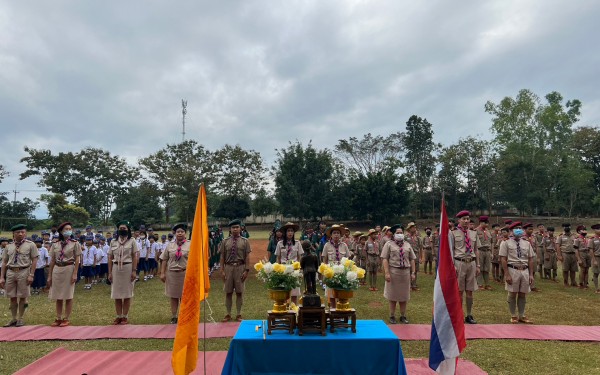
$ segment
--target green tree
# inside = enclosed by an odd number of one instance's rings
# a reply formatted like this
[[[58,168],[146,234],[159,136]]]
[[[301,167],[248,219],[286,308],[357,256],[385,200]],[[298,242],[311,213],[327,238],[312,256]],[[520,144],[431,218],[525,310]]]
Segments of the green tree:
[[[26,197],[21,201],[10,201],[4,196],[0,196],[0,218],[3,218],[0,221],[2,230],[8,230],[12,226],[19,223],[35,221],[34,212],[40,204]]]
[[[2,165],[0,165],[0,182],[2,182],[5,177],[9,175],[8,171],[6,171],[5,167]]]
[[[246,199],[235,196],[227,196],[222,199],[219,204],[215,212],[215,216],[222,218],[231,219],[243,219],[251,215],[250,205]]]
[[[266,172],[262,158],[259,152],[252,150],[244,150],[238,145],[233,146],[229,145],[225,145],[214,153],[213,158],[215,184],[215,188],[218,193],[224,196],[233,196],[246,198],[259,192],[264,183],[265,172]]]
[[[252,214],[259,216],[265,216],[277,213],[278,206],[277,202],[264,188],[259,191],[251,202],[251,206]]]
[[[129,220],[134,227],[138,227],[142,224],[154,224],[162,222],[162,209],[159,204],[159,194],[156,186],[144,180],[139,186],[131,188],[126,193],[119,196],[116,201],[116,207],[111,216],[113,222],[117,222],[121,220]]]
[[[46,203],[50,218],[53,224],[57,225],[63,222],[69,221],[75,226],[84,226],[89,222],[90,216],[88,212],[83,208],[69,203],[64,195],[60,194],[43,194],[40,198],[41,201]]]
[[[401,166],[401,162],[404,152],[403,137],[403,133],[399,132],[386,136],[374,136],[370,133],[364,135],[362,139],[351,137],[347,140],[341,139],[335,147],[336,154],[341,162],[352,174],[365,176],[387,170],[393,170]]]
[[[577,128],[574,130],[571,142],[571,148],[579,158],[581,161],[593,174],[594,181],[596,192],[600,192],[600,127],[587,127],[586,126]]]
[[[275,196],[279,204],[280,210],[283,214],[303,219],[319,218],[325,216],[330,211],[330,194],[333,186],[334,158],[329,150],[316,150],[310,142],[305,148],[299,141],[290,144],[286,149],[277,149],[277,158],[272,170],[275,182]]]

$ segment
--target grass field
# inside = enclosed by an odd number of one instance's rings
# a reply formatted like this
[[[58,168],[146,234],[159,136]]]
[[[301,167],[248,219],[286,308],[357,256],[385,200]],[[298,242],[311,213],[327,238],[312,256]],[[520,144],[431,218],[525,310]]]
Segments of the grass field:
[[[491,374],[510,374],[521,371],[536,374],[587,374],[600,373],[600,345],[596,344],[513,340],[470,340],[462,357],[472,361]],[[528,295],[527,315],[539,324],[600,325],[600,296],[588,291],[563,287],[562,282],[557,284],[537,279],[537,283],[543,292]],[[125,350],[134,351],[171,349],[172,340],[133,339],[127,340],[53,341],[0,343],[0,374],[12,373],[59,347],[64,347],[71,350]],[[163,294],[164,287],[158,278],[150,281],[137,283],[130,313],[131,324],[167,324],[170,319],[169,301]],[[73,325],[108,325],[114,317],[114,305],[110,297],[110,286],[98,285],[89,291],[84,290],[81,282],[77,285],[72,320]],[[494,290],[476,292],[473,312],[476,319],[483,324],[508,323],[509,317],[505,293],[502,285],[494,284]],[[430,324],[431,317],[433,276],[420,273],[418,280],[421,291],[412,294],[408,307],[407,316],[411,323]],[[388,319],[387,303],[381,292],[371,292],[361,287],[350,302],[358,311],[359,319]],[[252,273],[246,285],[247,290],[242,315],[248,319],[264,319],[266,312],[272,305],[262,284]],[[30,297],[30,307],[25,316],[26,324],[50,324],[54,318],[54,304],[47,299],[47,294]],[[202,311],[202,319],[219,321],[225,314],[222,280],[213,276],[207,308]],[[428,357],[428,341],[404,341],[402,345],[406,357]],[[252,232],[253,258],[258,259],[265,254],[267,232]],[[207,350],[227,350],[230,339],[207,339]],[[7,299],[2,299],[0,307],[0,319],[4,322],[10,319]],[[383,291],[383,277],[379,276],[379,287]]]

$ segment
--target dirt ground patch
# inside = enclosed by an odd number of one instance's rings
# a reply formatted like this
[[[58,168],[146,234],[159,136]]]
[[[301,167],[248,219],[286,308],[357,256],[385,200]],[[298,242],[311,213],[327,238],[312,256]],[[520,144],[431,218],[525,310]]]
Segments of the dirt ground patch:
[[[263,239],[254,239],[250,238],[250,245],[252,250],[250,258],[251,264],[253,265],[262,259],[267,257],[267,249],[269,240]]]

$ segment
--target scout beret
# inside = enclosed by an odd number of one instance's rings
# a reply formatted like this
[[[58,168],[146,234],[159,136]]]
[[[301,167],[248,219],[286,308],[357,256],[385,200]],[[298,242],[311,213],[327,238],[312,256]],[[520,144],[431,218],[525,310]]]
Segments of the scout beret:
[[[577,226],[576,230],[577,232],[586,230],[586,227],[584,225],[580,225],[578,226]]]
[[[492,228],[500,227],[499,226],[499,224],[497,223],[493,224],[492,223]]]
[[[595,224],[591,226],[591,229],[597,230],[600,229],[600,224]]]
[[[489,217],[484,215],[482,216],[481,216],[478,218],[479,222],[489,222]]]
[[[512,230],[516,227],[520,226],[523,224],[519,221],[515,221],[517,222],[512,222],[510,226],[507,228]]]
[[[531,223],[525,223],[522,227],[522,229],[531,228],[533,227],[533,224]]]
[[[551,232],[555,231],[555,228],[550,226],[551,227],[547,227],[547,231],[553,231]]]
[[[504,220],[504,224],[508,225],[512,224],[513,221],[510,219],[506,219],[508,220]]]
[[[402,228],[402,225],[400,224],[397,224],[393,225],[390,229],[390,231],[393,233],[395,233],[398,228]],[[410,224],[408,225],[413,224],[414,227],[414,223],[408,223]],[[409,228],[407,225],[407,229]]]
[[[409,222],[406,227],[407,230],[417,225],[413,222]],[[397,224],[394,226],[400,226],[402,225]],[[392,230],[392,232],[395,232],[395,230]],[[391,231],[391,228],[390,229]]]
[[[187,231],[188,227],[187,224],[183,223],[179,223],[177,224],[176,224],[172,227],[172,231],[176,231],[178,229],[184,229],[182,230]]]
[[[470,212],[467,210],[463,210],[459,212],[455,215],[456,218],[460,218],[466,216],[470,216]]]
[[[27,226],[24,224],[18,224],[16,225],[12,226],[10,230],[14,232],[15,231],[27,229]]]
[[[231,220],[228,224],[228,227],[236,226],[237,225],[241,225],[241,220],[239,219],[233,219],[235,220]]]
[[[563,222],[562,227],[569,227],[572,225],[569,223],[564,223]]]
[[[129,229],[131,229],[131,225],[129,221],[126,220],[122,220],[118,222],[117,221],[116,226],[117,228],[122,225],[128,226],[126,227]]]

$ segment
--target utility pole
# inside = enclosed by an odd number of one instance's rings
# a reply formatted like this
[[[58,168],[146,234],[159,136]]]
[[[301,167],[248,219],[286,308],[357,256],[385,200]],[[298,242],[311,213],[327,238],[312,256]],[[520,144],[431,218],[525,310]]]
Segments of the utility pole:
[[[19,193],[19,191],[17,191],[17,186],[15,183],[15,189],[13,190],[14,196],[13,202],[16,202],[17,193]]]
[[[187,100],[182,99],[182,125],[183,129],[182,134],[182,142],[185,141],[185,122],[187,111]]]

